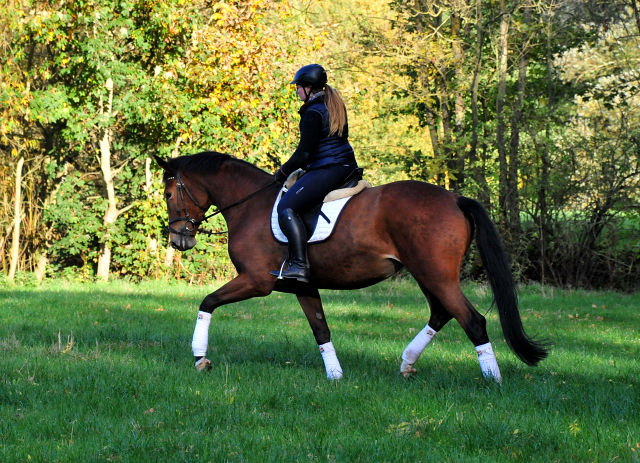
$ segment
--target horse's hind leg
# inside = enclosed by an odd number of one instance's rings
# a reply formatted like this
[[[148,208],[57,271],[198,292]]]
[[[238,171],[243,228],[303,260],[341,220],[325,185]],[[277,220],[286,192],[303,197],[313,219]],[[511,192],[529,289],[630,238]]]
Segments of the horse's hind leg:
[[[296,293],[299,302],[310,325],[319,348],[325,365],[328,380],[337,380],[341,379],[343,373],[334,348],[330,340],[330,331],[325,317],[321,300],[318,290],[315,288],[309,288],[303,292]]]
[[[429,322],[415,337],[404,350],[402,356],[402,363],[400,369],[401,373],[405,378],[417,372],[413,367],[424,350],[438,332],[454,317],[446,310],[440,302],[427,288],[420,284],[421,289],[428,300],[431,312]]]
[[[458,321],[470,340],[472,341],[475,347],[482,372],[484,377],[491,377],[498,382],[501,382],[501,376],[486,329],[486,319],[473,306],[463,293],[458,283],[446,286],[442,286],[433,290],[434,295],[440,302],[446,311]]]

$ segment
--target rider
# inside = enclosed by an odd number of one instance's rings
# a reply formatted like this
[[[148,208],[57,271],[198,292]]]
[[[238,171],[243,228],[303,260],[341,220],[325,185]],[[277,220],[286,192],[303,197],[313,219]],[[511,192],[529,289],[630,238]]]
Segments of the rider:
[[[320,203],[329,192],[339,187],[349,175],[358,167],[353,150],[348,140],[348,125],[345,105],[338,92],[327,84],[327,74],[323,67],[317,64],[311,64],[302,67],[297,71],[291,84],[295,84],[298,97],[304,102],[299,111],[300,117],[300,140],[296,150],[288,161],[275,172],[274,177],[277,182],[284,182],[290,174],[301,167],[307,172],[287,191],[280,201],[277,208],[279,224],[289,243],[289,266],[286,270],[270,272],[271,274],[308,283],[310,272],[307,251],[307,235],[305,227],[300,217],[303,213]]]

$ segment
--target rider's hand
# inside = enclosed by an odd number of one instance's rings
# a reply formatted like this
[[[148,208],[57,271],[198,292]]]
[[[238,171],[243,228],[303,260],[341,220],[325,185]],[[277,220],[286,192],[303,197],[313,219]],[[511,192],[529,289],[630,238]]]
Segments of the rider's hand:
[[[282,168],[279,168],[274,174],[274,180],[279,183],[283,183],[287,180],[288,176],[282,171]]]

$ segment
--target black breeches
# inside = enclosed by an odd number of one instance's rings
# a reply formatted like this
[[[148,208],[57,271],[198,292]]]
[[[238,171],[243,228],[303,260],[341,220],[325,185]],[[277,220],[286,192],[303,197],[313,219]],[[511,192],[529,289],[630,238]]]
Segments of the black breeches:
[[[282,198],[278,205],[278,214],[288,207],[298,214],[302,214],[316,205],[321,203],[324,197],[330,192],[336,189],[343,183],[347,176],[357,168],[357,164],[339,164],[315,169],[308,172],[294,184]]]

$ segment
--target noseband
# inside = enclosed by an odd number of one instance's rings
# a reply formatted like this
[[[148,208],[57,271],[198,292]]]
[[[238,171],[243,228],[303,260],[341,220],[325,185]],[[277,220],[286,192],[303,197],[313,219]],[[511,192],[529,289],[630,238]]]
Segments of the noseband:
[[[175,218],[171,220],[166,228],[169,232],[184,236],[190,236],[193,231],[199,232],[209,235],[223,234],[228,232],[214,232],[206,230],[196,230],[203,222],[210,218],[244,202],[276,183],[275,180],[258,190],[224,208],[215,211],[199,220],[190,217],[187,208],[184,191],[187,195],[196,206],[206,214],[208,208],[202,207],[189,191],[186,185],[182,180],[178,171],[174,177],[168,177],[166,180],[176,179],[176,186],[178,198],[178,211],[184,210],[184,216]],[[180,230],[176,230],[171,227],[172,223],[184,221],[186,225]],[[193,228],[188,228],[190,223]]]

